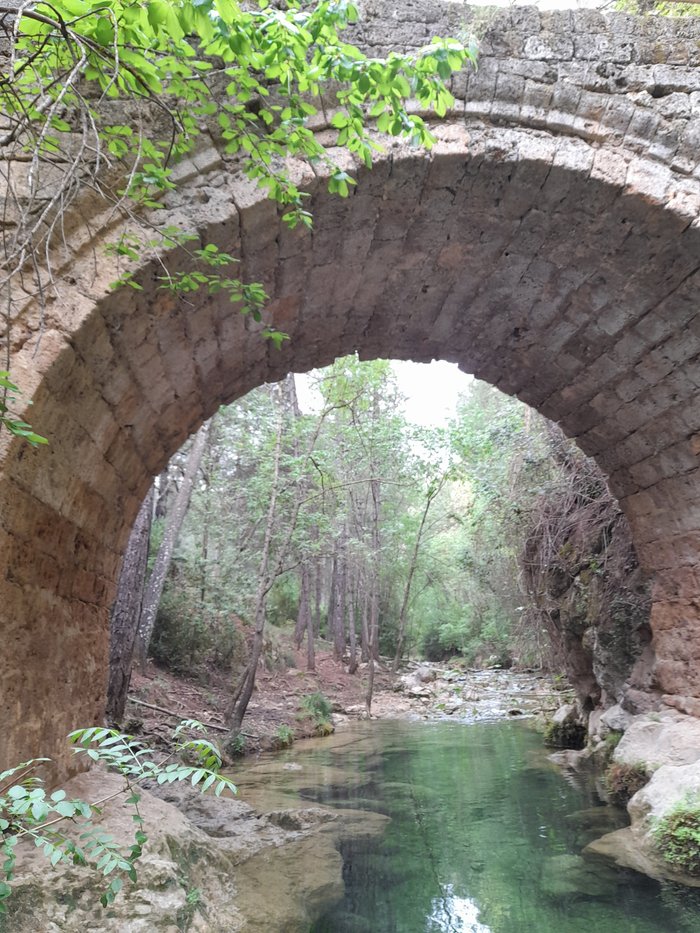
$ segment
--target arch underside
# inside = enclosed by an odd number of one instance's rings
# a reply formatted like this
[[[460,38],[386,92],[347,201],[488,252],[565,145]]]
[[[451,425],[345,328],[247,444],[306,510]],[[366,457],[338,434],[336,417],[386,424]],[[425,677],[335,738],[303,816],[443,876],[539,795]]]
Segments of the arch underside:
[[[291,336],[280,351],[261,339],[258,326],[217,296],[176,296],[160,288],[161,265],[146,262],[136,275],[144,291],[105,288],[116,275],[110,263],[86,250],[47,315],[38,352],[31,320],[17,367],[35,387],[31,423],[51,440],[48,450],[9,446],[0,488],[3,551],[8,557],[0,590],[3,612],[2,716],[9,742],[0,751],[0,764],[56,748],[56,737],[100,717],[104,700],[108,617],[125,540],[148,484],[186,437],[220,405],[291,371],[305,371],[357,350],[363,358],[446,359],[528,403],[562,426],[602,467],[629,518],[641,563],[654,577],[653,625],[657,684],[661,692],[699,697],[700,677],[693,664],[700,650],[698,454],[700,450],[700,231],[686,202],[669,186],[659,191],[655,165],[623,151],[523,128],[495,128],[477,122],[436,127],[439,142],[430,156],[395,145],[370,172],[361,172],[349,199],[338,199],[309,174],[314,232],[286,228],[276,208],[221,162],[183,186],[162,212],[161,222],[181,224],[241,257],[241,277],[264,283],[270,298],[266,319]],[[165,262],[173,268],[184,260],[175,254]]]

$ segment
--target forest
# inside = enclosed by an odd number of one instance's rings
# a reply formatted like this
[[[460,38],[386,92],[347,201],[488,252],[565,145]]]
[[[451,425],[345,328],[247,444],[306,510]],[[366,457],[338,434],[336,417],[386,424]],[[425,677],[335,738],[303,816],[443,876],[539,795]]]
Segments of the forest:
[[[626,522],[597,467],[557,427],[518,401],[478,381],[466,382],[452,418],[434,427],[409,421],[392,363],[347,357],[302,378],[309,403],[300,408],[296,376],[260,388],[216,413],[172,460],[147,497],[132,536],[112,617],[110,712],[116,722],[124,713],[132,648],[143,666],[148,655],[159,668],[226,690],[229,743],[236,743],[260,666],[295,664],[293,649],[303,650],[305,670],[313,671],[319,646],[360,680],[370,706],[375,669],[396,671],[405,659],[422,659],[474,668],[542,669],[572,680],[584,708],[616,702],[645,634],[649,594],[637,565]]]

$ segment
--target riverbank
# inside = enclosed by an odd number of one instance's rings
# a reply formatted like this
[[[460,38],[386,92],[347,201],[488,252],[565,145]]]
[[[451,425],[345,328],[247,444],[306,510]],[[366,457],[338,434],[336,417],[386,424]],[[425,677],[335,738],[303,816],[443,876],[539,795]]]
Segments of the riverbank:
[[[405,798],[423,814],[422,795],[437,789],[437,799],[448,800],[472,785],[499,786],[498,805],[509,799],[514,772],[522,768],[526,794],[507,819],[532,812],[532,794],[539,794],[532,846],[538,847],[548,811],[563,793],[549,755],[529,729],[519,728],[518,721],[550,714],[565,698],[546,677],[528,672],[459,670],[421,663],[395,677],[382,670],[372,716],[380,721],[368,723],[364,704],[346,702],[358,697],[332,677],[322,682],[334,692],[336,735],[323,739],[300,740],[280,754],[248,754],[231,770],[240,790],[238,798],[203,797],[187,786],[154,787],[143,795],[142,810],[149,838],[138,868],[138,877],[106,911],[98,906],[105,879],[69,865],[50,871],[42,854],[30,846],[22,846],[9,919],[0,924],[2,933],[81,933],[86,926],[95,933],[179,933],[304,933],[331,930],[322,919],[342,899],[348,854],[359,846],[374,851],[394,815],[392,807]],[[567,789],[588,795],[569,816],[562,810],[560,824],[548,831],[555,840],[567,837],[570,851],[548,855],[539,868],[544,901],[577,895],[608,899],[621,887],[639,889],[640,881],[630,881],[629,868],[659,878],[635,854],[641,852],[640,839],[621,827],[622,810],[601,806],[589,778],[565,782]],[[389,785],[385,797],[376,784],[386,761],[402,755],[412,770],[413,730],[429,735],[448,730],[456,789],[443,784],[443,765],[436,760],[430,774]],[[631,724],[617,751],[618,758],[638,754],[636,735],[648,737],[647,747],[659,751],[673,730],[662,714]],[[115,791],[117,777],[95,770],[67,784],[67,795],[96,800]],[[99,820],[100,829],[127,844],[133,831],[130,809],[116,799]],[[503,731],[487,780],[481,738],[469,752],[471,735],[486,737],[489,728]],[[486,801],[458,807],[477,821],[493,819]],[[276,695],[278,712],[298,724],[293,711],[299,701]],[[180,693],[168,697],[184,704],[192,685],[179,685]],[[286,678],[299,678],[297,690],[309,688],[310,680],[287,672]],[[158,673],[152,679],[164,690],[168,683]],[[503,846],[510,846],[510,829],[506,824]],[[262,707],[266,694],[261,690],[255,703]],[[469,822],[459,833],[475,832]],[[477,888],[481,867],[472,881]],[[215,715],[213,703],[204,714]],[[171,728],[165,717],[160,728]]]
[[[409,662],[394,675],[388,658],[376,664],[370,718],[450,719],[467,722],[488,718],[549,715],[572,697],[569,691],[546,674],[495,669],[471,670],[454,665]],[[367,718],[367,664],[361,665],[355,674],[349,674],[346,667],[320,644],[316,654],[316,671],[305,671],[303,654],[286,645],[278,653],[274,668],[259,670],[255,690],[243,725],[241,755],[249,755],[280,748],[280,735],[291,733],[296,740],[315,735],[316,724],[303,714],[303,698],[319,692],[331,702],[334,722],[339,723]],[[144,673],[134,672],[124,728],[151,743],[167,745],[173,726],[182,719],[194,718],[210,726],[213,740],[226,733],[224,716],[231,685],[219,676],[204,684],[193,679],[177,676],[149,664]]]
[[[260,810],[237,798],[202,795],[188,786],[177,785],[166,788],[153,787],[143,791],[139,809],[148,838],[136,867],[136,880],[129,882],[109,907],[100,907],[100,898],[109,883],[101,874],[64,863],[50,869],[46,859],[30,842],[17,846],[17,869],[6,917],[0,916],[1,933],[118,933],[303,933],[343,892],[341,848],[347,839],[381,834],[388,819],[380,814],[312,806],[284,806]],[[121,793],[94,821],[99,829],[126,848],[133,843],[133,811]],[[120,778],[95,769],[67,782],[67,797],[94,800],[120,792]],[[80,829],[69,825],[67,835],[77,835]]]

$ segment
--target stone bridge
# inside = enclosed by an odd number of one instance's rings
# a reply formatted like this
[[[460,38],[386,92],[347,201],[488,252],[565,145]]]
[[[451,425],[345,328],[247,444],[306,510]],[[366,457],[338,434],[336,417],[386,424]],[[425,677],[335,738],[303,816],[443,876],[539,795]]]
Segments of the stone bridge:
[[[700,439],[700,21],[516,9],[499,13],[431,0],[404,0],[399,4],[368,3],[356,41],[377,53],[423,45],[432,35],[479,33],[482,51],[479,69],[454,81],[456,107],[432,126],[439,143],[429,155],[390,142],[372,172],[357,170],[358,184],[346,201],[327,194],[323,181],[302,167],[315,220],[313,233],[286,229],[277,212],[218,152],[215,140],[178,169],[179,189],[168,198],[165,221],[194,229],[241,257],[243,276],[264,283],[271,297],[267,316],[292,337],[280,352],[258,337],[259,328],[216,297],[194,295],[183,301],[157,288],[158,265],[146,257],[136,275],[144,291],[107,289],[117,274],[101,247],[114,235],[113,220],[87,195],[77,207],[91,229],[74,227],[77,255],[66,265],[58,293],[41,319],[31,306],[13,331],[12,373],[35,400],[28,417],[51,445],[37,450],[4,438],[0,487],[1,766],[30,755],[53,755],[66,767],[60,741],[71,728],[101,720],[105,694],[109,610],[129,529],[150,481],[187,437],[219,407],[264,382],[323,365],[356,349],[363,358],[446,359],[524,401],[558,423],[602,466],[630,521],[641,563],[653,577],[653,658],[636,673],[630,698],[654,690],[691,709],[700,703],[700,508],[698,463]],[[329,147],[334,136],[319,126]]]

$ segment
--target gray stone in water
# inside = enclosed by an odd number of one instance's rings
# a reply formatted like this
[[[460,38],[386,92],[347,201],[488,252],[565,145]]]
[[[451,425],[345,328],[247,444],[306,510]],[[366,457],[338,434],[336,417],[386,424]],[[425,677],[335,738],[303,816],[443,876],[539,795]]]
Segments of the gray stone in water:
[[[547,756],[548,760],[562,768],[573,771],[578,771],[585,767],[588,760],[587,750],[563,749],[552,753]]]
[[[266,815],[268,820],[273,824],[285,830],[296,831],[306,830],[315,825],[336,820],[338,815],[318,807],[310,807],[306,809],[295,809],[272,811]]]
[[[633,827],[625,827],[605,835],[589,844],[584,851],[611,860],[619,866],[632,869],[661,881],[667,880],[693,887],[700,887],[700,879],[676,873],[670,870],[656,854],[646,838]]]
[[[542,872],[541,887],[544,894],[557,898],[572,895],[585,895],[595,897],[603,897],[613,895],[616,891],[618,882],[614,871],[606,864],[577,855],[561,854],[550,858],[545,861]]]
[[[610,830],[611,824],[623,822],[624,818],[621,810],[605,806],[598,806],[576,811],[570,814],[565,817],[566,822],[586,830],[597,831],[599,834]]]

